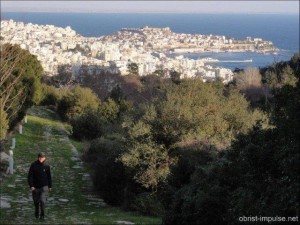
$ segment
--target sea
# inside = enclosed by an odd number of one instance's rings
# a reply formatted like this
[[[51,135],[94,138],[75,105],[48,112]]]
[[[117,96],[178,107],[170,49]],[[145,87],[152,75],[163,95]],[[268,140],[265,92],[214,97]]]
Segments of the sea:
[[[295,53],[299,53],[299,14],[191,14],[169,13],[138,13],[134,14],[124,13],[43,13],[21,12],[1,12],[1,18],[6,20],[11,19],[24,22],[42,25],[49,24],[61,27],[69,26],[82,36],[89,37],[96,37],[113,34],[123,28],[140,28],[145,26],[154,27],[170,27],[173,32],[182,33],[211,35],[222,35],[237,39],[244,39],[248,36],[255,38],[260,38],[271,41],[280,51],[274,54],[270,53],[265,54],[249,52],[235,53],[231,52],[219,53],[202,53],[184,54],[184,57],[194,59],[209,58],[207,57],[218,59],[219,63],[213,63],[214,65],[228,68],[234,70],[235,68],[258,67],[264,67],[276,62],[289,60]],[[240,61],[238,62],[222,62],[224,61]],[[177,55],[169,55],[174,58]],[[248,61],[252,59],[252,63]]]

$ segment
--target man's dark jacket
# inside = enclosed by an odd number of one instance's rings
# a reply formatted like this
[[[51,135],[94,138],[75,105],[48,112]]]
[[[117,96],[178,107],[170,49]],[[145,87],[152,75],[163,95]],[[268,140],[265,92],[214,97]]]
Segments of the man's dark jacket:
[[[38,160],[31,164],[28,175],[28,183],[30,187],[40,188],[44,186],[48,186],[50,189],[52,185],[50,166],[44,163],[42,163]]]

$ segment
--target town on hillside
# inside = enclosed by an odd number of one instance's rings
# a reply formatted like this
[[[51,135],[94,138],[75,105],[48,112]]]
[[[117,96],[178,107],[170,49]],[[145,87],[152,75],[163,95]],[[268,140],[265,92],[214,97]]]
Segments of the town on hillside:
[[[172,32],[170,28],[152,28],[148,27],[140,28],[124,28],[120,31],[112,35],[96,37],[84,37],[78,34],[69,27],[63,28],[52,25],[39,25],[30,23],[16,22],[12,20],[1,20],[1,39],[2,43],[18,44],[21,48],[29,50],[30,53],[37,56],[41,63],[47,76],[54,76],[58,74],[60,68],[71,71],[74,79],[81,73],[84,67],[85,73],[93,75],[105,72],[124,75],[128,74],[128,65],[131,63],[136,63],[138,67],[138,74],[141,76],[151,74],[157,70],[170,71],[176,71],[180,73],[182,78],[191,78],[196,77],[201,78],[204,82],[221,78],[225,84],[233,79],[233,73],[230,69],[209,65],[207,63],[217,59],[206,58],[202,59],[188,59],[181,55],[174,57],[168,55],[172,53],[179,54],[209,52],[265,52],[278,50],[271,41],[248,37],[244,40],[238,40],[224,36],[178,33]]]

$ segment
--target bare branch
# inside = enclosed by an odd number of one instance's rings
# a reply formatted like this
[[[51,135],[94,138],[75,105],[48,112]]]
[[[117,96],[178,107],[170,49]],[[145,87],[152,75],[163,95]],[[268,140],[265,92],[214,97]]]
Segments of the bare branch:
[[[10,101],[3,102],[5,107],[5,111],[8,112],[8,111],[12,106],[15,101],[16,100],[19,98],[16,98],[22,94],[24,94],[25,87],[24,87],[12,98],[8,100]],[[23,97],[22,99],[24,99]]]
[[[8,117],[9,120],[16,114],[18,113],[19,109],[21,109],[26,99],[26,93],[23,98],[22,99],[22,100],[19,105],[16,109],[16,110],[13,111]]]

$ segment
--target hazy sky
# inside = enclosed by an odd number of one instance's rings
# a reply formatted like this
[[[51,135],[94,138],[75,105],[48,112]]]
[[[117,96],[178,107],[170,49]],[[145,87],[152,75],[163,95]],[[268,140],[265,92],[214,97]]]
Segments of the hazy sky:
[[[1,0],[1,11],[6,12],[10,11],[29,12],[33,11],[40,12],[132,12],[136,13],[149,12],[167,12],[188,13],[192,12],[209,13],[295,13],[299,14],[299,0],[291,1],[216,1],[184,1],[186,0],[178,1],[19,1],[5,1]]]

